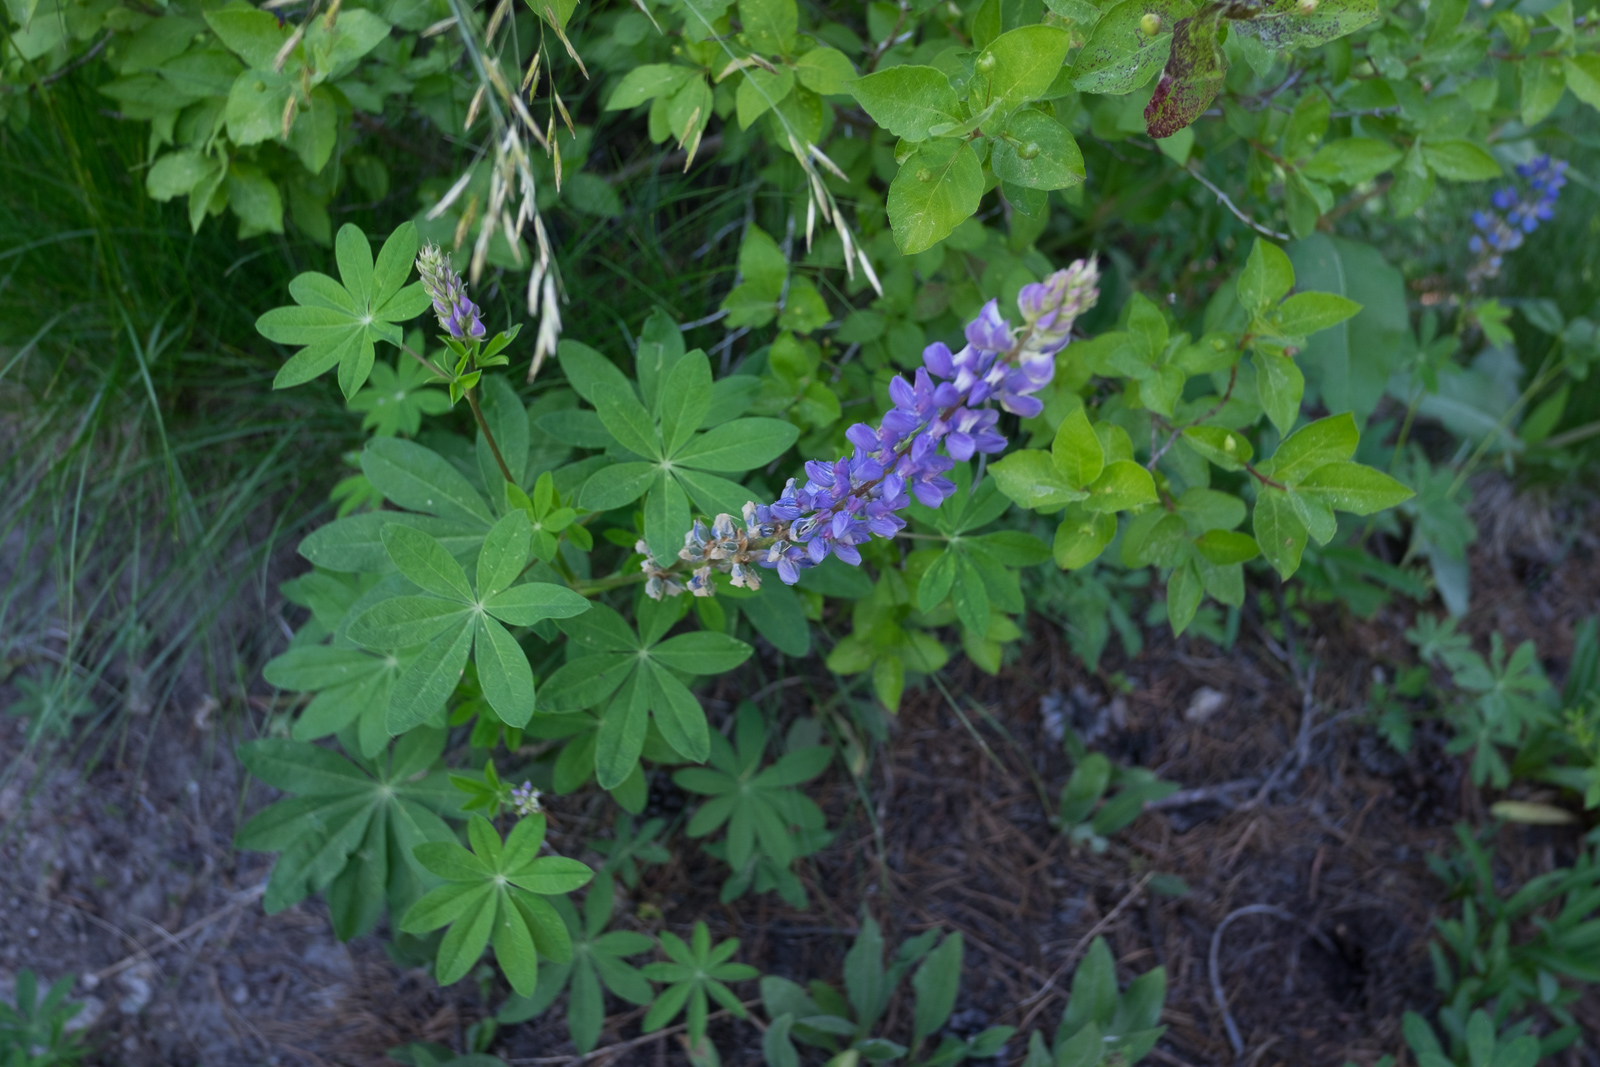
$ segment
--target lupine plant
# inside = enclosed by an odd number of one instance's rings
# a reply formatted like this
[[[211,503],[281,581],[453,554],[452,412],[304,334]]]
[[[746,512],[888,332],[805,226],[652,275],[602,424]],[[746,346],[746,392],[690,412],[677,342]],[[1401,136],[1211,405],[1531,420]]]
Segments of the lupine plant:
[[[260,814],[239,836],[244,847],[281,851],[266,902],[273,910],[326,890],[342,937],[372,929],[386,902],[398,931],[424,938],[441,983],[463,978],[489,946],[525,1017],[552,1002],[545,981],[571,985],[574,1040],[593,1045],[601,985],[649,1007],[647,1030],[686,1012],[692,1045],[702,1041],[712,1000],[737,1016],[746,1009],[728,985],[757,975],[699,925],[688,941],[660,933],[668,960],[634,970],[620,959],[647,946],[605,932],[610,908],[593,888],[582,919],[560,897],[590,880],[588,865],[539,852],[551,803],[595,780],[627,815],[644,809],[655,767],[674,767],[677,784],[705,799],[684,830],[733,868],[723,898],[776,889],[798,907],[806,898],[791,866],[829,839],[822,813],[799,789],[835,762],[819,723],[795,724],[767,766],[773,736],[762,708],[742,704],[727,740],[694,691],[699,678],[741,670],[754,653],[807,655],[812,619],[845,617],[830,601],[856,601],[827,663],[845,676],[871,669],[872,694],[893,713],[905,688],[949,660],[941,632],[958,626],[968,655],[989,671],[1022,631],[1021,571],[1033,565],[1081,569],[1118,538],[1126,565],[1167,570],[1167,620],[1181,634],[1206,594],[1236,605],[1257,554],[1287,578],[1309,540],[1326,544],[1337,532],[1336,510],[1366,515],[1407,498],[1400,483],[1353,460],[1359,438],[1349,415],[1304,421],[1294,353],[1306,338],[1359,310],[1339,295],[1296,291],[1288,256],[1258,241],[1223,308],[1196,339],[1136,293],[1115,330],[1074,342],[1074,324],[1098,299],[1096,262],[1086,259],[1017,288],[1014,316],[990,299],[957,336],[927,345],[912,373],[885,381],[879,417],[845,429],[846,455],[809,459],[775,491],[749,470],[786,464],[800,428],[787,418],[745,415],[763,388],[752,374],[714,376],[705,353],[685,351],[676,325],[653,318],[636,349],[632,377],[603,353],[566,339],[557,357],[566,385],[540,378],[531,405],[498,372],[513,356],[516,327],[493,334],[450,259],[406,225],[374,257],[354,226],[338,234],[340,280],[306,274],[292,288],[300,306],[262,315],[263,333],[300,348],[279,385],[336,367],[346,396],[361,396],[379,341],[424,370],[469,415],[476,438],[374,434],[359,458],[373,503],[315,530],[300,547],[315,569],[294,587],[311,616],[266,674],[276,684],[315,693],[285,738],[247,745],[246,765],[270,783],[300,795]],[[960,938],[920,939],[896,968],[916,963],[917,1025],[905,1049],[868,1036],[884,995],[880,979],[851,978],[857,1051],[944,1063],[992,1053],[1005,1034],[916,1051],[949,1016],[960,964]],[[1153,783],[1125,782],[1122,794],[1089,821],[1102,836],[1134,817]],[[447,729],[462,729],[488,761],[446,773],[440,761]],[[1089,817],[1107,775],[1064,795],[1064,831]],[[547,739],[546,757],[503,780],[493,750],[513,761],[527,737]],[[431,358],[401,324],[431,308],[444,350]],[[603,884],[645,853],[620,821]],[[827,1046],[837,1028],[807,1002],[794,1036]],[[1058,521],[1053,548],[1029,532],[1033,511]],[[867,925],[854,967],[877,975]],[[774,1024],[767,1052],[786,1063],[791,1055]],[[333,734],[351,758],[311,743]]]

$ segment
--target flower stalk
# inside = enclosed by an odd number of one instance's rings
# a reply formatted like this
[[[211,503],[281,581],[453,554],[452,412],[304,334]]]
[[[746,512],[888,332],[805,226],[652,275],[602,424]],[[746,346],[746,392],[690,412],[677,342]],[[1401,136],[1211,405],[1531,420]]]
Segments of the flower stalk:
[[[931,509],[940,506],[957,488],[945,475],[958,462],[1004,450],[1008,440],[996,430],[1001,410],[1026,418],[1039,415],[1043,403],[1033,395],[1053,379],[1056,354],[1068,343],[1074,320],[1097,301],[1098,268],[1094,260],[1081,260],[1020,292],[1017,305],[1024,324],[1019,330],[999,314],[997,301],[990,301],[965,329],[966,345],[954,354],[943,342],[928,346],[911,382],[898,375],[889,386],[894,406],[876,427],[860,422],[846,431],[855,453],[831,462],[807,461],[804,484],[791,477],[777,500],[769,504],[746,503],[740,524],[728,513],[717,516],[709,529],[697,519],[676,559],[658,560],[639,542],[647,594],[656,599],[686,592],[705,597],[714,594],[713,571],[728,573],[734,587],[760,588],[760,569],[774,569],[785,584],[797,583],[801,572],[834,556],[853,566],[862,562],[859,547],[873,537],[892,538],[907,526],[901,513],[914,499]]]

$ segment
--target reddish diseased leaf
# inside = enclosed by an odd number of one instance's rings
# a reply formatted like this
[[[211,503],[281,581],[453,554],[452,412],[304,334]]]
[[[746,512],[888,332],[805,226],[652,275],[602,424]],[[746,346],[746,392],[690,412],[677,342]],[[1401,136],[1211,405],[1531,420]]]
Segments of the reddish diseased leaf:
[[[1148,133],[1155,138],[1169,137],[1188,126],[1205,111],[1223,85],[1227,64],[1218,40],[1218,31],[1224,7],[1214,6],[1194,17],[1180,20],[1175,24],[1171,54],[1153,95],[1144,112]]]

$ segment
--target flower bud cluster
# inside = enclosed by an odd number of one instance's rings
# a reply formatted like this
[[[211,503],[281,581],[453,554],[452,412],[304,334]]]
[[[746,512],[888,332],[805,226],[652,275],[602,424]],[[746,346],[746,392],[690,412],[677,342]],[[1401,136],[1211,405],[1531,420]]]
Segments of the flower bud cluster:
[[[542,792],[532,787],[531,781],[524,781],[521,785],[516,787],[511,791],[510,802],[512,810],[517,814],[524,817],[539,813],[543,810],[541,800]]]
[[[1025,325],[1019,331],[1000,315],[997,301],[990,301],[965,329],[966,345],[957,353],[941,342],[929,346],[911,381],[896,375],[888,389],[893,406],[877,427],[858,422],[846,432],[855,454],[829,462],[814,460],[805,463],[805,482],[790,478],[778,500],[766,505],[746,504],[741,532],[728,515],[720,515],[709,532],[698,521],[687,536],[679,559],[697,566],[686,586],[697,595],[710,595],[712,569],[731,573],[735,585],[758,589],[760,580],[751,563],[776,570],[784,583],[794,585],[802,571],[834,556],[853,566],[862,562],[859,547],[874,536],[892,538],[907,525],[900,513],[915,499],[931,509],[940,506],[957,488],[945,473],[974,455],[1000,453],[1008,442],[996,429],[1001,409],[1024,418],[1039,415],[1044,405],[1034,394],[1052,380],[1056,353],[1067,344],[1074,319],[1097,300],[1098,268],[1093,261],[1081,261],[1021,290],[1017,303]],[[684,591],[671,572],[676,563],[653,560],[641,541],[648,595],[658,598]]]
[[[455,339],[465,341],[481,339],[486,333],[480,310],[466,295],[466,284],[453,267],[449,259],[437,245],[429,244],[419,254],[416,265],[425,289],[431,300],[440,326]]]
[[[1468,273],[1474,281],[1496,276],[1502,265],[1503,254],[1521,246],[1527,234],[1534,232],[1542,222],[1553,218],[1553,206],[1566,182],[1567,162],[1542,155],[1527,163],[1516,166],[1517,174],[1528,181],[1530,188],[1528,194],[1521,194],[1512,186],[1502,187],[1493,194],[1491,201],[1495,211],[1473,211],[1472,219],[1476,232],[1469,240],[1469,249],[1481,259]]]

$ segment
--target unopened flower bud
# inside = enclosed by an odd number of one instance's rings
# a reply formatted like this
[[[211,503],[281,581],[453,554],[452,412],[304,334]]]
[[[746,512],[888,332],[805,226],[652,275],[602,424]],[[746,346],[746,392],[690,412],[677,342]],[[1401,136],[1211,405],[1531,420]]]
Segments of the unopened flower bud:
[[[984,74],[989,74],[995,69],[996,63],[996,57],[991,53],[986,53],[979,58],[975,65],[977,72]]]
[[[438,246],[430,243],[418,255],[416,265],[441,327],[457,340],[474,340],[482,338],[486,332],[482,322],[480,309],[466,296],[466,284]]]

